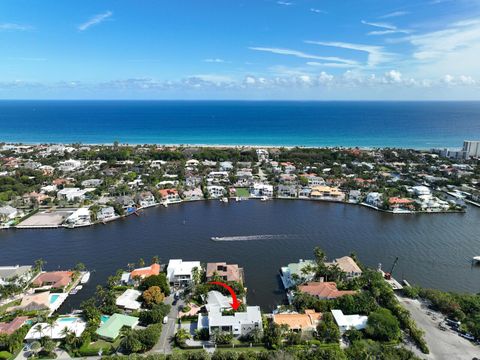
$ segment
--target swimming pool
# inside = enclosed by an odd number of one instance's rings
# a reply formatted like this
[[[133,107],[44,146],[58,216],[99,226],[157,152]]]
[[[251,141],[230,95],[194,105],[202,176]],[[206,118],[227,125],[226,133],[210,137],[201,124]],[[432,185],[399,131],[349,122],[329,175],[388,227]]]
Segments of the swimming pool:
[[[55,303],[60,296],[59,294],[55,294],[51,295],[49,300],[50,304],[51,304]]]
[[[106,322],[110,317],[109,315],[101,315],[101,318],[100,319],[102,324]]]
[[[78,317],[61,317],[57,319],[57,322],[62,323],[70,323],[75,321],[78,320]]]

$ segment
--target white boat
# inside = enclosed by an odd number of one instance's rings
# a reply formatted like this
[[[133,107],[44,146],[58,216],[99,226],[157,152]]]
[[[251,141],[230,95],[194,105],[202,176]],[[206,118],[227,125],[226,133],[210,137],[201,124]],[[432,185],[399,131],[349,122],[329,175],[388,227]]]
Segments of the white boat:
[[[480,263],[480,256],[474,256],[473,259],[473,261],[478,263],[479,261]]]
[[[266,196],[262,196],[260,200],[263,201],[267,201],[270,199]]]
[[[229,201],[227,197],[222,197],[220,201],[225,203],[229,203],[227,202]]]
[[[80,283],[83,284],[87,283],[89,281],[90,277],[90,272],[86,272],[82,277]]]

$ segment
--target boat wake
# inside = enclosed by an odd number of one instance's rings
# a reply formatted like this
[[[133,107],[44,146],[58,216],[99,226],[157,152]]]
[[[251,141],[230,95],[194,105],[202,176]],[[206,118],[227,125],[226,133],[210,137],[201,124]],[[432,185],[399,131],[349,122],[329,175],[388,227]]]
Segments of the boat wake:
[[[278,234],[267,234],[265,235],[259,235],[237,236],[214,237],[210,237],[212,241],[250,241],[273,240],[278,240],[287,239],[298,238],[298,235]]]

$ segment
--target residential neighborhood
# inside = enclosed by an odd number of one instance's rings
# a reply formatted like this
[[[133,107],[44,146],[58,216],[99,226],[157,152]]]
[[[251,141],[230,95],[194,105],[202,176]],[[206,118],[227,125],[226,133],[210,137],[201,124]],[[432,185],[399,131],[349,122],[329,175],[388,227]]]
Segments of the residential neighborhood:
[[[480,195],[479,182],[480,170],[474,157],[453,158],[435,150],[332,148],[174,147],[147,145],[40,145],[0,144],[0,227],[5,228],[32,229],[67,227],[73,228],[108,222],[134,214],[139,215],[143,209],[162,205],[166,207],[177,203],[202,200],[239,201],[254,199],[265,201],[272,199],[295,199],[355,204],[394,214],[462,212],[466,209],[465,202],[478,206]]]

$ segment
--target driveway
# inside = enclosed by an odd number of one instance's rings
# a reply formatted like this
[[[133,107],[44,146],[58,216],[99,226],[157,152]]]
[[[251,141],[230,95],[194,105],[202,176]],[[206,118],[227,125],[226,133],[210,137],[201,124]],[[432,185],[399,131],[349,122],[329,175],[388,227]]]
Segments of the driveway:
[[[174,299],[173,294],[166,298],[164,302],[167,304],[172,305],[170,312],[168,315],[168,320],[166,324],[163,324],[160,338],[156,345],[152,348],[151,352],[155,352],[165,354],[172,354],[172,349],[170,339],[174,336],[176,327],[177,327],[178,317],[179,310],[183,307],[185,303],[182,299],[177,300],[175,305],[172,304]]]
[[[444,315],[430,310],[418,300],[397,296],[397,298],[400,302],[410,313],[412,317],[420,328],[425,331],[425,337],[430,353],[429,355],[422,354],[414,345],[412,349],[421,359],[443,360],[470,360],[475,357],[480,357],[480,347],[461,337],[449,328],[443,332],[438,326],[444,319]]]

